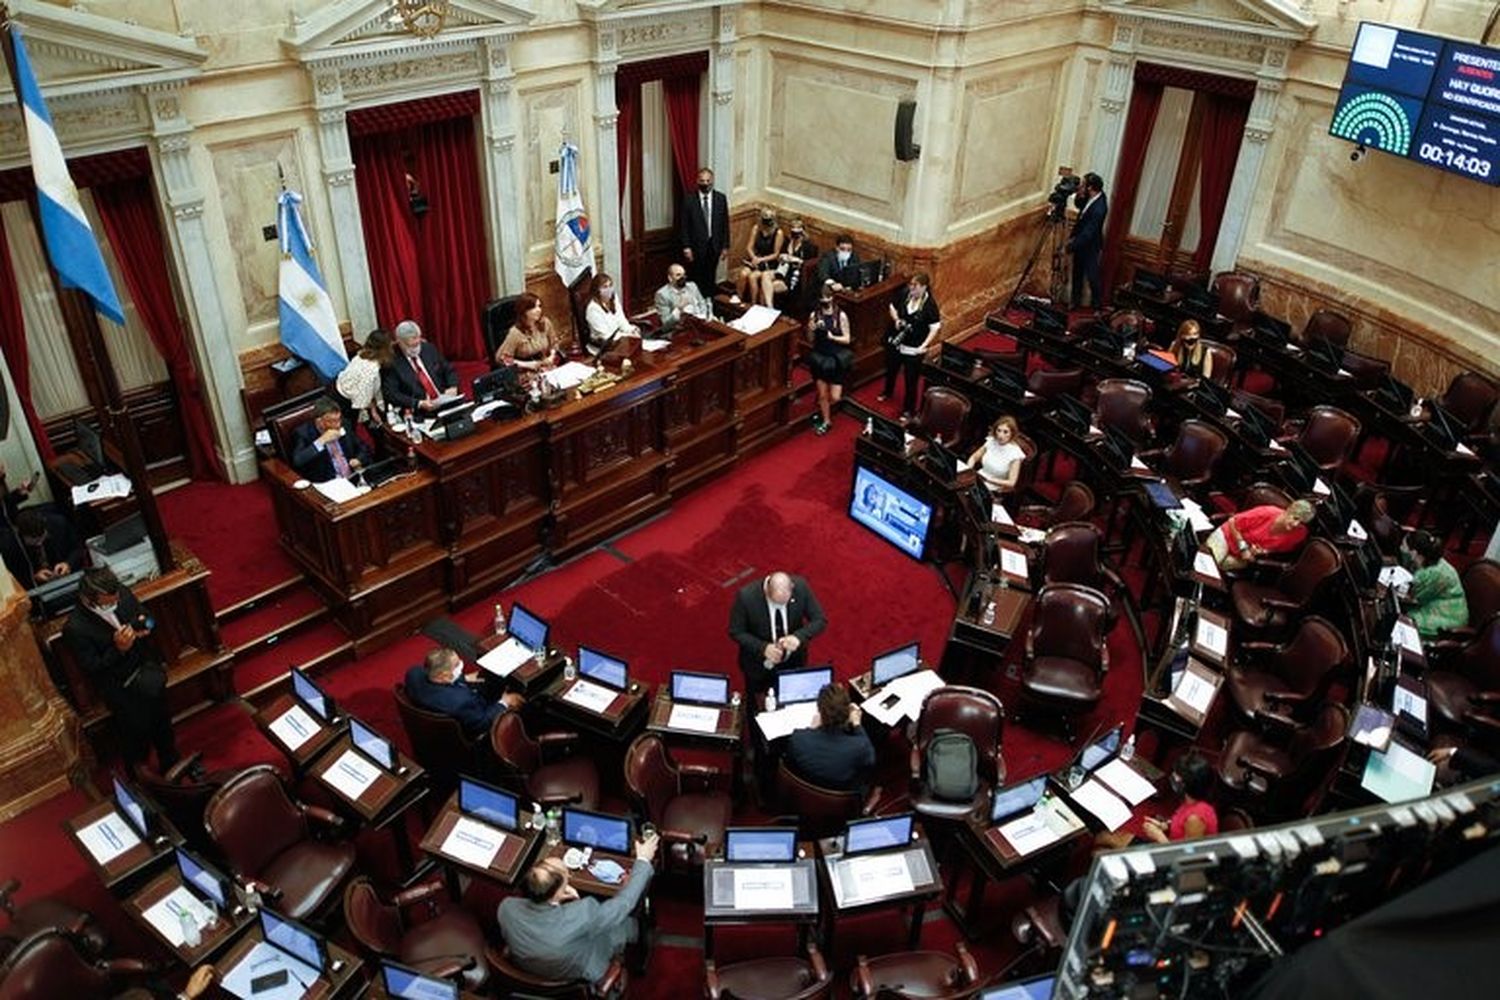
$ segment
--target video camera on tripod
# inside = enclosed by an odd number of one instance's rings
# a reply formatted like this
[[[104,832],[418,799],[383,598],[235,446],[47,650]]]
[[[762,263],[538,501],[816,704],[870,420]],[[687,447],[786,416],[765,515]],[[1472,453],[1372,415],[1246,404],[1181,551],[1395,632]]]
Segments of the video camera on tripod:
[[[1071,197],[1075,196],[1082,186],[1082,179],[1067,168],[1060,168],[1062,175],[1047,199],[1050,208],[1048,215],[1049,221],[1064,221],[1066,205]]]

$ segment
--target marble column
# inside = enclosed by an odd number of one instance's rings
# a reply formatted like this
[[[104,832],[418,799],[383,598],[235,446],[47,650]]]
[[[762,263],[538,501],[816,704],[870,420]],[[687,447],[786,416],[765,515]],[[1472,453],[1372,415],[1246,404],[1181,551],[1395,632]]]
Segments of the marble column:
[[[1094,171],[1104,178],[1107,190],[1112,190],[1122,144],[1133,80],[1135,61],[1135,41],[1139,29],[1132,19],[1123,19],[1116,24],[1099,99],[1100,114],[1097,119],[1089,161],[1078,168],[1079,172]]]
[[[597,180],[597,202],[591,205],[585,196],[585,207],[599,224],[592,227],[597,242],[604,251],[604,271],[616,276],[620,274],[623,256],[618,169],[618,142],[616,132],[618,116],[615,94],[615,76],[618,65],[617,34],[614,25],[602,24],[597,31],[594,64],[594,109],[596,163],[594,173]]]
[[[1231,270],[1235,267],[1247,223],[1251,214],[1261,168],[1269,139],[1273,132],[1276,109],[1282,85],[1281,80],[1262,77],[1257,80],[1257,86],[1247,121],[1211,262],[1212,272]]]
[[[333,220],[334,238],[339,259],[348,316],[353,331],[360,336],[378,324],[366,253],[346,121],[348,107],[337,66],[333,64],[319,64],[311,68],[323,178]]]
[[[484,68],[482,87],[482,119],[486,145],[485,167],[489,183],[489,226],[496,252],[494,285],[502,295],[513,295],[525,291],[525,267],[522,229],[524,224],[523,214],[515,209],[524,202],[520,192],[515,148],[516,134],[515,96],[513,91],[514,73],[509,62],[509,35],[497,35],[484,39],[481,49],[481,64]]]
[[[232,322],[220,292],[218,273],[234,270],[230,262],[217,260],[203,220],[204,197],[193,170],[191,151],[193,130],[181,113],[178,94],[181,83],[146,89],[145,97],[151,120],[151,135],[159,177],[158,193],[169,221],[169,244],[178,257],[176,266],[188,304],[189,318],[197,333],[195,362],[214,424],[218,451],[230,481],[238,483],[252,481],[257,474],[252,438],[241,395],[242,377],[232,331]]]
[[[720,7],[717,11],[717,38],[710,50],[710,90],[711,94],[709,159],[706,163],[714,169],[720,190],[728,191],[732,188],[735,176],[734,113],[737,26],[735,9]]]

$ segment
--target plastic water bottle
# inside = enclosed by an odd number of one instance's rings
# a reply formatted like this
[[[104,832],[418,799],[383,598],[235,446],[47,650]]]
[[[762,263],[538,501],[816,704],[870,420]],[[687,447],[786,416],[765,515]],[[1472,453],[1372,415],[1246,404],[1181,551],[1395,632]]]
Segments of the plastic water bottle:
[[[494,613],[492,625],[493,634],[497,636],[504,636],[507,632],[507,620],[501,603],[494,604]]]
[[[560,809],[554,808],[548,810],[546,816],[546,841],[549,846],[554,846],[561,841],[560,820]]]
[[[774,688],[767,690],[765,697],[765,711],[769,712],[773,712],[777,710],[777,701]]]
[[[1423,400],[1420,398],[1414,398],[1409,413],[1411,419],[1415,420],[1420,419],[1423,415]]]
[[[1120,759],[1127,762],[1133,759],[1135,748],[1136,736],[1133,732],[1127,739],[1121,748],[1120,753]]]
[[[539,802],[532,802],[532,818],[531,825],[533,829],[540,830],[545,830],[547,823],[546,814]]]
[[[996,603],[992,598],[986,604],[981,617],[981,623],[985,626],[993,626],[996,617],[997,609]]]
[[[404,413],[404,421],[407,432],[408,439],[412,445],[420,444],[422,440],[421,432],[415,421],[412,411],[408,409]]]
[[[198,947],[202,940],[201,933],[197,922],[191,911],[186,907],[182,907],[179,911],[180,929],[186,946],[192,948]]]
[[[865,426],[864,433],[867,437],[873,437],[874,428],[873,417],[867,417],[867,421]]]

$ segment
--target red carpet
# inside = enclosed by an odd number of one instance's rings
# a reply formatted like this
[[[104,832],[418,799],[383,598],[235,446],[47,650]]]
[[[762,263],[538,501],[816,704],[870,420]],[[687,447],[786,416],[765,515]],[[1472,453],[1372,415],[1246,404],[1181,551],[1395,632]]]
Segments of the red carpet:
[[[162,518],[172,538],[180,540],[214,572],[207,583],[213,607],[219,611],[300,573],[282,552],[268,491],[259,483],[236,486],[205,482],[194,482],[158,497]]]

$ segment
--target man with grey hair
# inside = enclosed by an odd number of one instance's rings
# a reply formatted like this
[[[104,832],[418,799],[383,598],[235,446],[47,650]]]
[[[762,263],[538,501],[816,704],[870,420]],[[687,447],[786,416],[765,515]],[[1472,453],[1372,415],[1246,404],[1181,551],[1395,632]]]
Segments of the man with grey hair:
[[[396,346],[390,363],[381,370],[382,397],[399,411],[432,411],[438,409],[446,400],[457,395],[457,376],[453,368],[434,345],[426,341],[419,325],[410,320],[403,320],[394,330]]]
[[[808,643],[826,629],[827,621],[823,610],[804,578],[777,571],[741,587],[734,600],[729,619],[729,636],[739,647],[739,665],[745,676],[747,692],[753,696],[771,687],[775,669],[798,669],[806,664]]]
[[[486,733],[496,718],[505,711],[518,709],[525,701],[520,694],[512,692],[491,703],[463,675],[463,660],[455,650],[444,646],[429,651],[422,664],[411,666],[404,677],[403,688],[408,699],[420,708],[451,717],[460,723],[466,734],[472,737]]]

